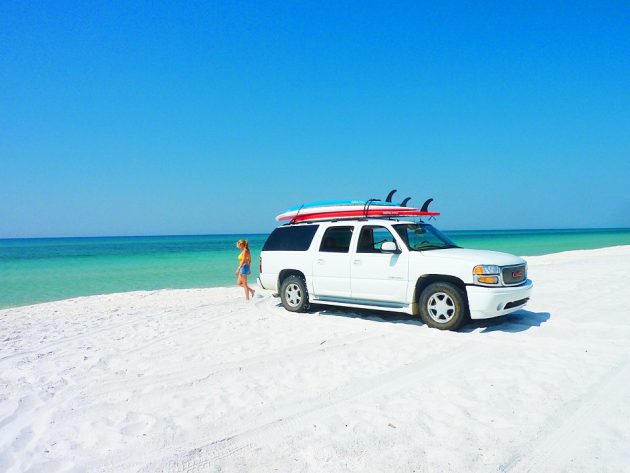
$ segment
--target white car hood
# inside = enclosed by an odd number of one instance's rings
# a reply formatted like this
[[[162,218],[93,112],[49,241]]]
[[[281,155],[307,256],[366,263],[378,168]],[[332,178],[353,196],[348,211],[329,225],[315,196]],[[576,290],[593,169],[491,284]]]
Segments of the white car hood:
[[[461,261],[466,261],[474,266],[480,264],[506,266],[512,265],[525,264],[525,260],[517,256],[506,253],[493,251],[459,248],[447,248],[449,249],[421,251],[419,254],[426,258],[442,258],[455,259]]]

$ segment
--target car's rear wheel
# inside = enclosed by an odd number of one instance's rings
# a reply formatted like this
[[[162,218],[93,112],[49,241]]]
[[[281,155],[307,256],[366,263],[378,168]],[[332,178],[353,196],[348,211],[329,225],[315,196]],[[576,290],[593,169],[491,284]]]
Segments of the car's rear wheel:
[[[467,319],[468,309],[465,296],[459,288],[452,284],[444,282],[436,282],[427,286],[422,292],[419,299],[419,304],[420,316],[424,323],[431,327],[443,330],[458,330]]]
[[[282,282],[280,294],[282,303],[285,309],[292,312],[301,312],[307,310],[309,305],[309,298],[308,293],[304,279],[302,277],[295,275],[291,275]]]

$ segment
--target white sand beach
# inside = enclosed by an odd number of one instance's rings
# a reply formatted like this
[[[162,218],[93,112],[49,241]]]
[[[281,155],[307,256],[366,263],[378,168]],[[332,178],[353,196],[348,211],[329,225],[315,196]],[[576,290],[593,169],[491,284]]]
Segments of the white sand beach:
[[[527,258],[535,288],[528,308],[506,317],[474,323],[457,333],[429,329],[418,320],[397,314],[316,307],[306,314],[287,313],[268,293],[246,303],[239,288],[167,290],[86,297],[0,311],[0,472],[30,472],[486,472],[629,472],[630,466],[630,245]]]

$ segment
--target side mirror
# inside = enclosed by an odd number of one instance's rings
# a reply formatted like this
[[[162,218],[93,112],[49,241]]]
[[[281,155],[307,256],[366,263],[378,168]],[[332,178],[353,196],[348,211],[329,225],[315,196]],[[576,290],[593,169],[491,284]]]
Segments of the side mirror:
[[[381,251],[383,252],[392,253],[398,252],[398,248],[396,244],[397,243],[387,241],[382,243],[381,247]]]

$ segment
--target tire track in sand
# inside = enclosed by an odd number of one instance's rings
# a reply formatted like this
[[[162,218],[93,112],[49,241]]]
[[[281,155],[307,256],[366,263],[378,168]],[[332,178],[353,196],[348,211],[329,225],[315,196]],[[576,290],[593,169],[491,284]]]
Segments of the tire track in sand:
[[[508,462],[499,467],[499,471],[514,473],[538,473],[566,471],[562,468],[569,464],[575,455],[576,451],[584,446],[588,436],[593,431],[592,427],[602,420],[608,417],[614,406],[626,405],[630,396],[628,392],[630,385],[630,360],[625,359],[604,374],[584,395],[583,399],[565,405],[544,427],[545,433],[525,446],[522,451]]]
[[[152,382],[164,384],[177,382],[181,385],[196,384],[201,383],[220,373],[231,370],[249,369],[256,366],[267,364],[271,362],[284,360],[291,356],[311,356],[326,352],[334,351],[366,341],[384,337],[381,335],[372,335],[368,336],[363,332],[356,332],[336,340],[332,340],[322,346],[322,342],[316,341],[291,346],[284,349],[227,362],[214,364],[204,367],[197,366],[193,368],[180,370],[168,374],[154,375],[148,378],[144,377],[136,380],[112,381],[104,383],[97,388],[91,391],[91,395],[102,396],[120,389],[122,384],[125,389],[134,389]]]
[[[115,323],[102,327],[94,327],[94,330],[89,329],[85,332],[57,339],[44,345],[42,345],[34,349],[29,349],[15,352],[0,358],[0,363],[20,356],[25,356],[37,354],[67,343],[76,341],[111,331],[127,327],[134,324],[139,324],[155,317],[155,315],[151,310],[147,313],[143,314],[125,314],[125,317],[132,317],[132,319],[119,323]],[[197,313],[209,307],[214,307],[218,305],[223,305],[228,303],[223,303],[219,304],[208,304],[197,307],[188,314],[196,316],[202,315]],[[224,318],[224,314],[220,314],[214,317],[208,317],[207,321],[210,322],[219,318]],[[178,316],[174,312],[173,316]]]
[[[451,347],[417,361],[365,379],[355,379],[333,390],[313,398],[290,404],[270,415],[261,416],[256,423],[238,431],[213,439],[205,439],[205,444],[186,453],[149,463],[137,471],[144,473],[161,471],[182,473],[189,472],[202,472],[216,465],[221,460],[234,455],[243,456],[249,451],[286,436],[312,422],[321,422],[322,416],[327,416],[337,411],[340,406],[364,396],[392,392],[402,389],[408,384],[414,382],[429,382],[433,379],[448,375],[458,368],[461,355],[460,345],[455,348]],[[466,359],[481,358],[491,349],[482,345],[477,345],[466,352]]]

